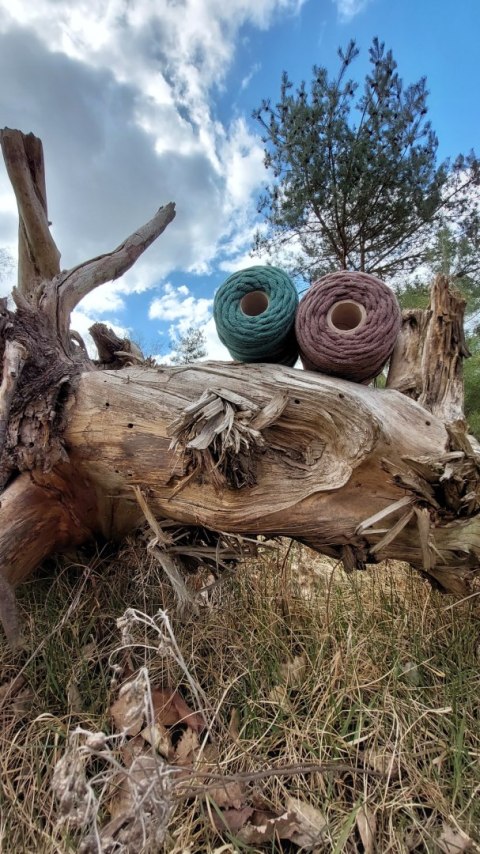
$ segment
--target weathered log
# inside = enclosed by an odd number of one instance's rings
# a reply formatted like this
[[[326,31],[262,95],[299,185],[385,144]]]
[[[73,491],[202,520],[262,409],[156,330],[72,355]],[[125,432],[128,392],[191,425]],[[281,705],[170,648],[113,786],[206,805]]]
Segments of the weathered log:
[[[16,312],[0,302],[0,355],[3,363],[0,390],[0,579],[1,617],[11,639],[16,633],[11,586],[26,578],[46,555],[96,536],[119,537],[141,521],[138,487],[153,514],[188,525],[245,535],[285,535],[342,560],[347,570],[390,557],[407,561],[447,590],[463,597],[479,587],[478,566],[480,551],[480,453],[467,436],[463,415],[462,359],[467,355],[462,326],[463,306],[442,277],[434,285],[430,311],[405,313],[403,330],[391,364],[387,389],[382,390],[280,366],[209,363],[171,368],[132,366],[117,370],[96,370],[79,338],[69,328],[70,313],[80,299],[98,285],[122,275],[175,217],[171,202],[112,252],[67,271],[56,271],[58,249],[49,238],[41,145],[12,130],[0,134],[23,225],[21,244],[32,254],[32,267],[15,292]],[[102,328],[96,329],[103,366],[135,361],[136,350]]]
[[[79,381],[64,437],[72,461],[102,489],[121,499],[135,483],[145,489],[150,506],[161,516],[229,532],[292,536],[325,553],[342,557],[346,547],[358,566],[390,557],[405,560],[436,578],[445,588],[464,594],[474,582],[478,558],[477,539],[479,488],[478,459],[469,445],[460,450],[455,434],[449,433],[443,422],[398,392],[373,388],[278,366],[208,363],[177,368],[137,369],[83,375]],[[206,391],[223,402],[224,427],[205,448],[171,448],[172,423]],[[221,471],[221,448],[238,425],[237,448],[243,436],[255,483],[236,489]],[[280,392],[289,400],[277,419],[256,430],[258,438],[245,432]],[[199,431],[209,438],[208,418],[199,417]],[[227,460],[230,472],[241,457],[241,449]],[[193,468],[201,453],[208,464]],[[233,420],[224,417],[228,405],[233,412]],[[213,409],[217,429],[221,420]]]

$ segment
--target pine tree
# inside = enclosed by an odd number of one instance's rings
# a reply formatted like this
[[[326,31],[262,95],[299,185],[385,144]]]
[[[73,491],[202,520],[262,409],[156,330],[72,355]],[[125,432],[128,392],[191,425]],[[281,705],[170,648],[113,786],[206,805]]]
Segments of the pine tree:
[[[205,333],[200,329],[192,326],[188,328],[186,332],[173,342],[175,350],[170,362],[175,365],[191,363],[205,358],[207,354]]]
[[[426,78],[404,88],[391,52],[375,37],[370,50],[370,68],[358,97],[358,85],[346,76],[359,52],[354,42],[339,50],[340,68],[336,79],[330,79],[325,68],[314,67],[309,92],[303,82],[297,90],[284,72],[279,103],[272,105],[267,99],[253,115],[262,124],[266,164],[274,178],[260,202],[258,210],[266,216],[267,233],[257,233],[255,249],[266,249],[275,256],[293,249],[296,255],[295,271],[310,279],[331,269],[346,268],[366,271],[385,277],[414,268],[425,259],[433,227],[435,231],[443,217],[466,232],[478,226],[475,203],[471,201],[470,188],[479,184],[480,168],[474,153],[437,165],[438,140],[428,120]]]

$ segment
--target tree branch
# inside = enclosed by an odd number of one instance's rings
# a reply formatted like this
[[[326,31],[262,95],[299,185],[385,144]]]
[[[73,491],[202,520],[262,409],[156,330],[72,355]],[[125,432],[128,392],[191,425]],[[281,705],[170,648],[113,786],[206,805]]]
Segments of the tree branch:
[[[117,279],[130,269],[140,256],[163,232],[175,216],[175,204],[170,202],[160,208],[152,219],[128,237],[113,251],[90,260],[66,272],[53,283],[54,287],[46,290],[41,301],[41,310],[48,314],[56,317],[57,329],[62,341],[67,341],[71,312],[84,297],[98,286]]]
[[[158,210],[153,218],[128,237],[115,249],[111,252],[90,260],[70,270],[63,279],[59,289],[62,309],[71,312],[80,301],[84,297],[99,285],[117,279],[130,269],[140,256],[158,237],[175,217],[175,205],[172,201]]]
[[[18,287],[20,292],[33,301],[41,280],[54,278],[60,271],[60,254],[49,229],[47,207],[43,150],[41,140],[31,134],[25,135],[19,131],[6,128],[0,131],[0,142],[7,171],[15,193],[19,215],[19,248]]]

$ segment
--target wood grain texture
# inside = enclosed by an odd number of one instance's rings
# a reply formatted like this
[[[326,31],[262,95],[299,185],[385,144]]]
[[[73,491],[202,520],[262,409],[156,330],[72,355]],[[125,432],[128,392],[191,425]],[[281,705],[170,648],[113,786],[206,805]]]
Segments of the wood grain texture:
[[[272,365],[233,365],[229,363],[204,363],[199,365],[160,369],[129,368],[121,371],[84,374],[79,381],[64,438],[73,463],[107,493],[118,497],[117,508],[129,499],[130,488],[140,484],[148,496],[149,505],[158,515],[227,532],[291,536],[324,553],[342,557],[346,547],[357,565],[390,557],[406,561],[427,572],[448,589],[465,593],[475,582],[480,543],[477,516],[467,519],[462,495],[448,497],[449,480],[455,476],[456,467],[469,465],[477,473],[478,457],[452,448],[452,440],[442,421],[397,391],[378,389]],[[172,423],[206,391],[226,391],[252,402],[252,420],[281,392],[289,399],[276,421],[263,429],[265,447],[256,457],[256,484],[239,489],[186,478],[182,455],[170,448]],[[380,523],[361,527],[365,520],[377,513],[384,515]],[[406,497],[408,501],[390,511],[391,505]],[[111,534],[115,532],[115,515],[111,515]],[[458,542],[467,537],[462,550]]]

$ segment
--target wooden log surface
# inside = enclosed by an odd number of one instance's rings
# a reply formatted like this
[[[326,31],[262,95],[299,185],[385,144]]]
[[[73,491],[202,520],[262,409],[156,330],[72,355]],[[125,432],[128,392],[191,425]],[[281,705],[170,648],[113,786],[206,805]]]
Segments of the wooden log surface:
[[[477,459],[452,446],[452,440],[443,422],[412,400],[395,391],[364,386],[307,372],[270,365],[235,365],[217,362],[162,369],[133,368],[83,374],[75,391],[64,438],[73,466],[84,472],[100,490],[116,498],[116,507],[132,500],[132,486],[141,486],[153,511],[160,516],[228,532],[291,536],[322,552],[347,559],[353,566],[390,557],[406,561],[430,574],[446,588],[462,594],[471,589],[480,552],[477,531],[476,504],[470,512],[464,505],[463,493],[448,498],[445,485],[455,476],[455,466],[468,465],[476,469]],[[251,447],[257,483],[240,488],[189,475],[184,455],[170,448],[173,422],[206,391],[250,402],[253,419],[282,391],[289,399],[277,420],[262,431],[263,447]],[[364,521],[379,514],[378,522],[365,527]],[[116,521],[112,513],[110,534],[115,534]]]

